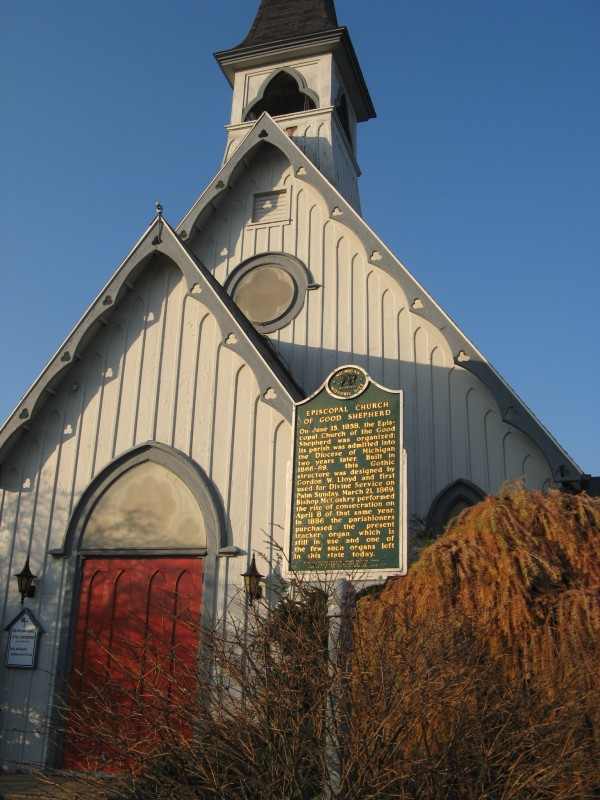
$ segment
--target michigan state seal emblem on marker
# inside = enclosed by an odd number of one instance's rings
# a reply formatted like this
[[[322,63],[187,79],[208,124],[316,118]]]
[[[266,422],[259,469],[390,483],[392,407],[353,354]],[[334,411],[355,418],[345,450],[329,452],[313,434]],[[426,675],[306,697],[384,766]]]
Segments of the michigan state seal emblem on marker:
[[[361,394],[368,384],[368,376],[362,369],[352,366],[347,367],[343,367],[332,374],[328,381],[328,387],[329,393],[336,397],[346,399],[350,399],[356,397]]]

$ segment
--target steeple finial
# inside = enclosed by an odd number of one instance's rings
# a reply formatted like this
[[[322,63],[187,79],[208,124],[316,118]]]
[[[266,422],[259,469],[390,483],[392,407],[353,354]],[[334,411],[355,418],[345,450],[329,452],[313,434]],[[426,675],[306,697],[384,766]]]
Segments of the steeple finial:
[[[237,48],[250,47],[326,31],[338,29],[338,24],[334,0],[261,0],[257,14],[248,34]]]
[[[163,219],[163,213],[164,209],[160,201],[156,201],[155,205],[156,213],[157,213],[158,227],[156,236],[152,239],[152,245],[156,246],[162,243]]]

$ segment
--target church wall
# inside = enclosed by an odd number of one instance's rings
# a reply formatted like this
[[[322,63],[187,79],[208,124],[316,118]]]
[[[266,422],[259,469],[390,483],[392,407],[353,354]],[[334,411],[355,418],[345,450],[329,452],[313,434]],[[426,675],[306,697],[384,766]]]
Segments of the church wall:
[[[411,312],[399,270],[397,281],[372,263],[361,241],[325,203],[318,191],[294,175],[285,157],[278,150],[264,150],[241,175],[214,219],[190,242],[193,251],[222,284],[241,261],[266,251],[285,251],[304,261],[319,289],[308,292],[303,310],[288,326],[270,335],[271,342],[306,393],[312,392],[335,367],[350,362],[364,366],[374,378],[391,388],[402,388],[405,393],[405,434],[408,453],[410,513],[425,518],[435,494],[459,478],[471,480],[487,492],[497,492],[504,481],[523,477],[530,488],[540,488],[551,476],[549,466],[539,448],[517,429],[502,422],[499,407],[488,389],[472,374],[456,364],[443,334],[428,321]],[[288,187],[292,196],[291,223],[249,227],[253,193]]]
[[[357,132],[357,118],[353,103],[351,101],[348,91],[335,60],[334,59],[332,73],[332,89],[331,93],[332,101],[332,105],[336,105],[341,94],[345,94],[347,101],[347,108],[349,125],[354,149],[356,152]]]
[[[293,140],[322,173],[330,180],[353,207],[360,211],[360,203],[357,179],[360,173],[353,154],[353,145],[348,143],[334,112],[334,108],[341,92],[346,92],[338,69],[330,53],[306,59],[289,60],[263,67],[237,71],[235,75],[231,119],[231,124],[227,126],[228,136],[225,152],[224,162],[229,160],[254,123],[244,123],[245,113],[259,95],[264,86],[264,82],[284,67],[292,70],[304,80],[307,88],[317,95],[319,102],[317,109],[296,114],[287,114],[276,118],[277,123],[286,130],[293,130]],[[356,137],[356,116],[352,103],[348,100],[348,115],[353,141]]]
[[[358,168],[352,155],[350,146],[332,108],[286,115],[277,118],[277,122],[283,129],[293,131],[293,141],[354,208],[360,211],[360,203],[358,187]],[[225,153],[224,164],[230,159],[251,128],[253,123],[242,125],[228,126],[228,140]]]
[[[45,628],[36,671],[16,671],[0,666],[1,764],[44,763],[49,746],[44,726],[52,709],[54,685],[65,655],[60,645],[74,599],[67,593],[69,569],[66,559],[52,557],[50,551],[62,548],[71,515],[89,482],[117,457],[143,442],[156,441],[184,452],[205,470],[220,495],[228,526],[228,544],[259,553],[259,569],[268,575],[278,557],[270,536],[281,544],[286,525],[291,432],[289,423],[263,402],[252,370],[224,341],[216,319],[188,290],[176,267],[167,262],[148,268],[72,369],[3,465],[3,480],[0,492],[0,579],[3,628],[20,610],[14,575],[23,565],[30,546],[32,571],[41,577],[36,597],[28,603]],[[308,292],[302,310],[288,326],[270,335],[272,345],[305,391],[311,393],[336,366],[352,362],[363,366],[379,383],[405,391],[405,442],[408,454],[409,516],[425,518],[435,496],[456,479],[469,479],[487,492],[497,492],[504,481],[523,477],[531,488],[542,487],[551,474],[543,455],[524,434],[504,423],[490,390],[455,362],[441,330],[411,311],[400,270],[397,279],[380,269],[357,235],[345,225],[342,210],[328,207],[317,190],[294,174],[283,154],[264,144],[261,152],[239,171],[226,197],[188,245],[222,284],[246,258],[269,251],[290,253],[305,263],[317,288]],[[218,621],[240,593],[246,558],[216,559],[213,620]],[[251,224],[253,194],[287,187],[291,200],[290,222],[269,225]]]
[[[332,152],[335,153],[333,175],[331,182],[359,213],[361,208],[360,203],[358,185],[358,179],[360,171],[351,150],[351,146],[336,116],[333,116],[331,136],[332,140]]]
[[[165,263],[147,270],[73,369],[7,459],[0,497],[0,572],[2,627],[15,617],[21,607],[14,574],[22,567],[30,546],[32,571],[41,577],[35,598],[26,601],[45,629],[39,652],[38,670],[10,670],[0,665],[0,764],[43,763],[47,752],[46,721],[50,713],[56,674],[64,657],[58,645],[74,599],[65,595],[69,560],[50,556],[50,550],[62,548],[71,514],[91,480],[118,456],[150,439],[178,449],[196,461],[215,484],[228,522],[227,544],[277,557],[267,539],[271,532],[280,537],[285,523],[285,472],[291,449],[290,424],[263,402],[252,370],[225,344],[215,319],[195,297],[190,296],[177,268]],[[219,620],[240,591],[246,558],[217,559],[214,617]],[[259,570],[268,574],[269,566],[258,557]]]

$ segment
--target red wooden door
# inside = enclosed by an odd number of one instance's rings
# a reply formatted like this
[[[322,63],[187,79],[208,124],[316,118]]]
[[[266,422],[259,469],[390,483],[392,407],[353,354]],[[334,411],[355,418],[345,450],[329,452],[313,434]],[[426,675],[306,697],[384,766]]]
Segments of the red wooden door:
[[[84,561],[79,608],[76,627],[64,753],[64,768],[78,770],[112,771],[135,765],[133,753],[142,757],[169,737],[186,737],[190,732],[197,695],[197,662],[203,579],[203,561],[195,558],[89,558]]]

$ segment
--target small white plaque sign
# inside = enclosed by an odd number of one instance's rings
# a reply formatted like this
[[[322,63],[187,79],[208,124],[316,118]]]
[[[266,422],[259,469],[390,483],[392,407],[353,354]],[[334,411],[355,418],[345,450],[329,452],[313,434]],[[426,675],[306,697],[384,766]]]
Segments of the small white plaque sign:
[[[43,630],[41,626],[29,609],[25,608],[20,613],[6,628],[8,635],[6,654],[6,666],[10,668],[35,669],[39,638]]]

